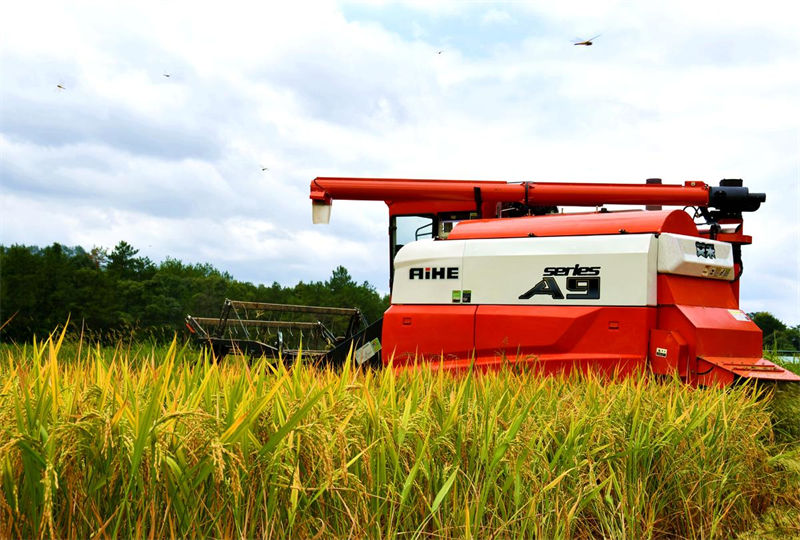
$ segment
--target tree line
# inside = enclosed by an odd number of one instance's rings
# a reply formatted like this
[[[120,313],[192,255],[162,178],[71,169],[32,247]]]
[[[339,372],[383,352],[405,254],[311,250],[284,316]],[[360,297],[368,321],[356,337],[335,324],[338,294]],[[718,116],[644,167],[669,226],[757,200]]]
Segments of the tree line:
[[[72,330],[87,332],[103,340],[133,333],[170,340],[175,331],[181,331],[186,314],[216,316],[225,298],[274,303],[358,307],[370,322],[377,320],[388,306],[388,297],[380,295],[368,282],[357,284],[343,266],[336,268],[328,280],[283,287],[275,281],[270,286],[240,281],[206,263],[190,264],[171,258],[157,264],[146,257],[138,257],[138,250],[123,240],[110,251],[96,247],[88,251],[81,247],[69,247],[56,243],[44,248],[20,245],[0,246],[0,327],[0,338],[4,341],[30,341],[33,336],[44,337],[68,320]],[[800,350],[800,326],[787,326],[767,311],[748,314],[762,330],[765,349]]]
[[[788,326],[768,312],[757,312],[748,314],[753,321],[757,324],[762,331],[763,335],[763,346],[765,349],[781,351],[796,351],[800,350],[800,325],[794,326]]]
[[[6,323],[0,332],[1,341],[28,342],[35,336],[44,337],[69,320],[70,331],[84,332],[101,340],[111,340],[131,334],[159,339],[171,339],[175,332],[183,330],[185,315],[217,316],[225,298],[275,303],[358,307],[370,322],[380,317],[388,306],[388,296],[381,296],[369,282],[356,283],[344,266],[337,267],[328,280],[308,283],[301,282],[294,286],[266,285],[240,281],[208,264],[188,264],[172,258],[156,263],[145,257],[138,256],[138,250],[122,240],[113,249],[69,247],[56,243],[44,248],[20,245],[0,246],[0,325]]]

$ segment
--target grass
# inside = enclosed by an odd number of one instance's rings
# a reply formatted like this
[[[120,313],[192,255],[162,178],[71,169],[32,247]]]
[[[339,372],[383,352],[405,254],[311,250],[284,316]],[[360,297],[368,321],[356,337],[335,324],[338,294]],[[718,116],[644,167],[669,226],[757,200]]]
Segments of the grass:
[[[300,364],[292,368],[230,358],[220,365],[179,346],[105,349],[62,344],[63,335],[28,347],[3,347],[0,364],[0,537],[101,537],[388,537],[697,538],[800,533],[790,518],[800,502],[800,448],[793,433],[799,396],[781,389],[775,398],[751,386],[697,390],[675,381],[655,382],[646,378],[603,380],[588,376],[542,378],[512,371],[458,376],[426,369],[399,371],[326,370]]]

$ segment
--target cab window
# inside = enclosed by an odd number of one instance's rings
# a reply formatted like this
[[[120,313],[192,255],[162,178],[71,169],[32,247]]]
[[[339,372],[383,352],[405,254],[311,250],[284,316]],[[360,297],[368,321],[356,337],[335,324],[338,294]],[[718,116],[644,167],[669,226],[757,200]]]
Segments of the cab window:
[[[404,216],[393,216],[390,221],[390,240],[391,244],[390,257],[390,282],[393,282],[393,261],[398,251],[406,244],[419,240],[433,238],[435,229],[435,220],[434,216],[419,215],[406,215]]]
[[[425,216],[410,215],[408,216],[397,216],[393,218],[393,256],[402,247],[408,243],[418,240],[432,238],[434,229],[433,224],[433,217]]]

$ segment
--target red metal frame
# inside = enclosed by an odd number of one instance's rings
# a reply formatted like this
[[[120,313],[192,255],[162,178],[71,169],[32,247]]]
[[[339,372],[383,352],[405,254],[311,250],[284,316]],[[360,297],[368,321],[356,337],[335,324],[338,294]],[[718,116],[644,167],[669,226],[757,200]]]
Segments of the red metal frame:
[[[317,177],[310,183],[310,200],[328,205],[335,199],[384,201],[388,207],[390,216],[417,214],[432,214],[475,210],[479,217],[490,219],[499,218],[498,209],[503,204],[535,205],[543,207],[556,205],[597,207],[608,205],[674,206],[708,208],[714,204],[712,189],[716,189],[701,181],[688,181],[683,184],[568,183],[528,182],[511,183],[499,181],[333,177]],[[735,233],[715,233],[715,238],[737,244],[751,244],[752,238],[743,234],[742,218],[728,216],[718,222],[722,225],[732,225],[736,227]],[[711,231],[701,231],[702,236],[711,236]]]
[[[641,205],[654,204],[684,206],[707,206],[709,202],[709,186],[702,182],[689,181],[682,185],[648,184],[622,184],[556,183],[534,182],[511,183],[495,181],[365,178],[331,177],[317,177],[311,183],[310,199],[330,204],[333,199],[364,200],[382,200],[389,204],[407,201],[475,201],[475,188],[481,189],[481,198],[485,203],[508,202],[530,203],[538,205],[593,206],[608,204],[622,204]]]

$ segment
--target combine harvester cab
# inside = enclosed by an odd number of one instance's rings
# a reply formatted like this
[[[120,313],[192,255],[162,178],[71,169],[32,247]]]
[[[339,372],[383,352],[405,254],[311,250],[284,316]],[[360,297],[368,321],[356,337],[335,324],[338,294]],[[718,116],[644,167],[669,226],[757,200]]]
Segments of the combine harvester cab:
[[[593,370],[624,374],[648,370],[657,375],[678,376],[692,385],[726,385],[742,379],[798,381],[800,377],[762,358],[762,331],[739,308],[739,279],[742,274],[741,246],[752,242],[743,232],[742,212],[757,210],[765,195],[749,193],[739,180],[724,180],[718,188],[694,181],[684,185],[562,184],[382,179],[318,178],[310,184],[315,223],[328,221],[333,198],[386,201],[390,211],[391,305],[378,325],[372,325],[370,335],[356,334],[352,340],[359,361],[403,366],[425,361],[449,369],[496,368],[509,363],[547,373]],[[603,207],[587,213],[559,214],[554,205],[599,206],[607,204],[649,205],[647,210],[609,212]],[[693,206],[700,225],[686,211],[650,209],[658,205]]]

